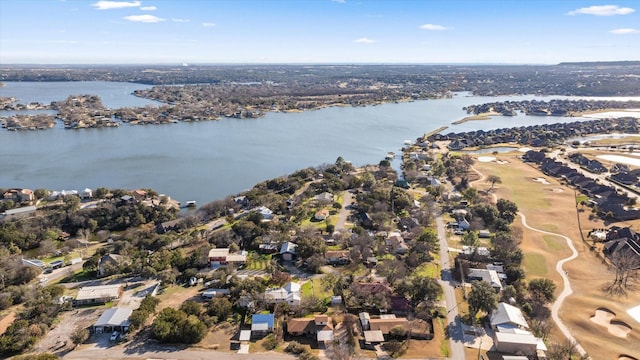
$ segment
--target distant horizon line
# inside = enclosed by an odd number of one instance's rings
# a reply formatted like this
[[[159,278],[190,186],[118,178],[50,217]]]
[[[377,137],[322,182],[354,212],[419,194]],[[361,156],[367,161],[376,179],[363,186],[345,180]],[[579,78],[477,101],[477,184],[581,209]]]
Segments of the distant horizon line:
[[[28,62],[22,63],[0,63],[0,67],[6,67],[49,66],[53,67],[66,66],[172,66],[180,66],[184,67],[197,66],[228,66],[269,65],[290,65],[321,66],[325,65],[330,66],[370,65],[385,66],[411,65],[418,66],[450,66],[454,65],[459,66],[555,66],[563,64],[584,64],[633,63],[640,63],[640,60],[610,60],[606,61],[564,61],[556,63],[497,62],[269,62],[196,62],[192,63],[186,62],[160,62],[156,63],[152,62],[110,63],[32,63]]]

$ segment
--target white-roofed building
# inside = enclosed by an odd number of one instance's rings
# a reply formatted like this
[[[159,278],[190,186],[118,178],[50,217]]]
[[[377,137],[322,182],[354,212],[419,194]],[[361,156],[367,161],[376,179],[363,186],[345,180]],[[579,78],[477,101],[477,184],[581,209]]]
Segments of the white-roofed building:
[[[129,318],[132,313],[132,309],[114,307],[106,310],[98,319],[92,328],[95,333],[99,333],[115,331],[126,332],[130,325]]]
[[[490,319],[491,325],[494,329],[499,328],[507,329],[512,328],[525,329],[529,329],[529,326],[525,318],[520,309],[516,307],[503,302],[501,302],[493,312]]]
[[[118,300],[122,294],[123,290],[123,286],[120,283],[115,285],[89,286],[80,288],[74,301],[74,305],[85,305],[104,304],[108,302]]]
[[[530,333],[523,334],[519,334],[500,332],[496,332],[494,345],[495,345],[497,351],[506,353],[531,356],[536,355],[540,345],[540,350],[546,350],[544,343],[540,344],[540,340]]]
[[[273,289],[269,289],[265,291],[265,301],[270,304],[285,303],[291,306],[299,306],[301,302],[301,295],[300,291],[301,287],[298,283],[292,282],[288,282],[284,287],[280,288]]]
[[[497,291],[501,291],[503,288],[501,280],[498,274],[495,270],[477,269],[470,269],[470,272],[468,276],[470,279],[483,281],[489,283]]]

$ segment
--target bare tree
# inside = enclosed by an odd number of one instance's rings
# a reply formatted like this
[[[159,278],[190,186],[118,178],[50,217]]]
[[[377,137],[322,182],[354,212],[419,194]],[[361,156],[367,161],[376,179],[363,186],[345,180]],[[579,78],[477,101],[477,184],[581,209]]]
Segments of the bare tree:
[[[607,288],[608,292],[613,295],[625,295],[632,284],[637,277],[638,271],[640,268],[640,257],[631,251],[624,251],[621,249],[614,253],[610,258],[615,275],[613,282]]]

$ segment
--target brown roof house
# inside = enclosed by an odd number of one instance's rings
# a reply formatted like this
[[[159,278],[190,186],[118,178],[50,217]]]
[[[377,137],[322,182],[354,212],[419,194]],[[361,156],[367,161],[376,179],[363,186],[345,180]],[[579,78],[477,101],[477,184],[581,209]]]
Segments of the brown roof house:
[[[98,277],[111,275],[117,272],[120,266],[126,265],[129,261],[128,257],[117,254],[106,254],[99,259],[98,264]]]
[[[294,336],[300,336],[315,337],[317,342],[320,344],[333,341],[334,337],[333,328],[330,317],[326,315],[317,315],[312,318],[298,318],[290,319],[287,323],[287,333]]]
[[[390,331],[395,327],[402,327],[406,330],[409,330],[409,321],[405,318],[398,318],[392,314],[387,314],[385,315],[380,315],[380,318],[373,318],[369,320],[369,326],[371,331],[375,331],[377,330],[381,331],[383,335],[389,335]]]

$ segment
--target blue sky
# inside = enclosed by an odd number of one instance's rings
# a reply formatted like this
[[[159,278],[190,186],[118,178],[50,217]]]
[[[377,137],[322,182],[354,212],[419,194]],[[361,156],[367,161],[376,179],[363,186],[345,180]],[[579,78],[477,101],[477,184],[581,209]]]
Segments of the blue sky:
[[[65,0],[1,0],[0,5],[0,64],[30,63],[75,64],[132,63],[505,63],[552,64],[564,61],[593,61],[640,60],[640,1],[616,1],[508,0],[494,1],[472,0],[230,0],[85,1]]]

